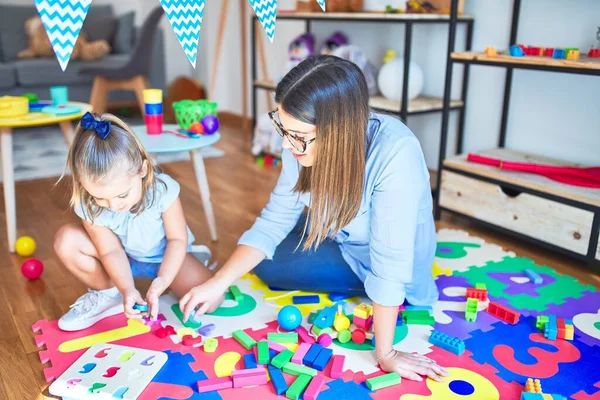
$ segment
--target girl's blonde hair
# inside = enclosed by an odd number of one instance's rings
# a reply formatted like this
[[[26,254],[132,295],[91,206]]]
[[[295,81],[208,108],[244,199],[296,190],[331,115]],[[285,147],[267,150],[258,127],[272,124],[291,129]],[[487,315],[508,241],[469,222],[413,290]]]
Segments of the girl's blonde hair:
[[[133,175],[141,172],[146,161],[147,165],[147,173],[142,179],[142,195],[139,203],[132,208],[138,216],[147,207],[152,205],[156,198],[157,182],[163,183],[156,176],[157,171],[148,153],[138,138],[122,120],[111,114],[106,113],[100,117],[93,115],[97,119],[110,122],[110,131],[104,140],[94,129],[86,129],[82,127],[81,122],[77,126],[73,142],[70,147],[64,171],[57,183],[65,177],[68,169],[71,173],[71,190],[70,207],[78,207],[93,221],[102,212],[102,208],[97,205],[92,197],[83,187],[80,182],[84,179],[93,182],[99,182],[108,177],[115,167],[127,166],[127,170]]]

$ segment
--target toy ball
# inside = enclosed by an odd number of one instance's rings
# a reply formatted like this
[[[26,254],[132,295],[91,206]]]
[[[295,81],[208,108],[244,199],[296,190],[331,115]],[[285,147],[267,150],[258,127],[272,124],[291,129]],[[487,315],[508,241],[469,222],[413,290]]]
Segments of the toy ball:
[[[189,130],[190,131],[197,134],[204,134],[205,132],[204,125],[201,123],[197,122],[190,125]]]
[[[302,321],[302,315],[299,309],[292,305],[287,305],[279,311],[277,319],[280,327],[285,330],[290,331],[294,330],[300,326]]]
[[[401,58],[396,58],[384,64],[379,72],[377,80],[378,87],[383,96],[391,100],[397,101],[401,101],[403,85],[403,78],[404,60]],[[409,69],[409,79],[408,98],[411,100],[419,96],[423,90],[424,82],[424,75],[422,70],[416,62],[411,61]]]
[[[16,253],[23,257],[28,257],[34,254],[36,247],[36,243],[33,238],[27,236],[23,236],[18,239],[15,244]]]
[[[42,274],[44,269],[43,264],[40,260],[33,258],[27,260],[22,264],[21,271],[22,273],[27,279],[32,280],[38,279]]]
[[[216,116],[212,115],[206,115],[206,116],[202,118],[201,122],[204,128],[205,133],[210,134],[211,134],[217,131],[219,127],[219,122]]]

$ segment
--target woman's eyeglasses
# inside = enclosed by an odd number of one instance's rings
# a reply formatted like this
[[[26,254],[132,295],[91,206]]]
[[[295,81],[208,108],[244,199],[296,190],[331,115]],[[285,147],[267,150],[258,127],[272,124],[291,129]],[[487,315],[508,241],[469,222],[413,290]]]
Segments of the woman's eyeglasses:
[[[269,117],[274,125],[277,131],[281,137],[287,137],[287,138],[294,149],[300,152],[304,153],[306,150],[308,145],[315,141],[317,138],[306,140],[291,133],[285,130],[281,123],[280,123],[276,117],[278,109],[277,108],[272,111],[268,113]]]

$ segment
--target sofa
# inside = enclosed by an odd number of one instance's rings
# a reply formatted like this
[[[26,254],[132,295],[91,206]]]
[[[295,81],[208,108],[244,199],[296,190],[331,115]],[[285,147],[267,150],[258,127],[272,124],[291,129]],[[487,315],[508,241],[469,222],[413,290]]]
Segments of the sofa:
[[[35,93],[42,99],[50,99],[49,88],[56,85],[63,85],[69,87],[69,101],[89,102],[94,77],[78,73],[83,66],[94,65],[120,65],[127,61],[135,44],[137,29],[134,24],[135,13],[131,12],[116,17],[110,4],[96,6],[92,3],[82,29],[92,39],[104,38],[108,40],[112,49],[109,55],[99,60],[89,61],[71,60],[63,73],[55,57],[17,60],[17,53],[29,46],[24,26],[27,19],[38,14],[35,6],[0,5],[0,95],[21,95],[25,93]],[[153,59],[148,79],[152,88],[165,89],[165,56],[163,35],[159,28],[154,44]],[[109,102],[124,102],[135,101],[135,93],[126,91],[112,91],[109,96]],[[109,23],[112,27],[107,34],[102,32]],[[105,38],[97,35],[111,35]]]

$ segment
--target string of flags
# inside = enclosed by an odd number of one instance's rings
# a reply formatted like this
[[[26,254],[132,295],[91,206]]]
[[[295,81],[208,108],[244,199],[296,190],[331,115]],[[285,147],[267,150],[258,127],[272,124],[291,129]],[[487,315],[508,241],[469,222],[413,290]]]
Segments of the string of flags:
[[[34,0],[37,9],[60,66],[64,72],[67,67],[72,53],[91,4],[93,0]],[[206,0],[159,0],[160,3],[183,50],[192,66],[196,67],[198,45],[202,23],[202,19]],[[275,34],[277,7],[277,0],[248,0],[271,43],[273,42]],[[326,0],[316,0],[322,10],[326,12]]]

